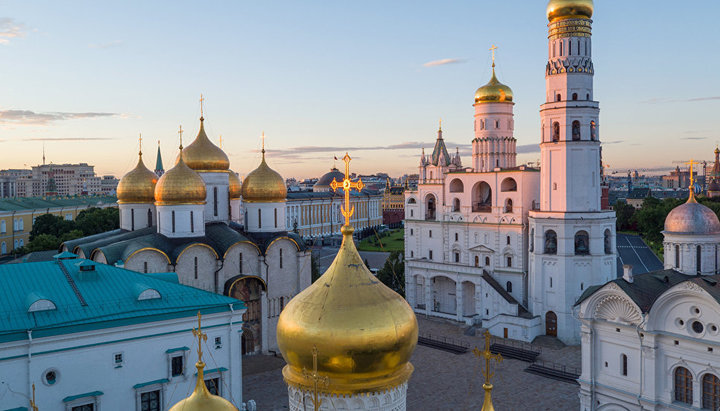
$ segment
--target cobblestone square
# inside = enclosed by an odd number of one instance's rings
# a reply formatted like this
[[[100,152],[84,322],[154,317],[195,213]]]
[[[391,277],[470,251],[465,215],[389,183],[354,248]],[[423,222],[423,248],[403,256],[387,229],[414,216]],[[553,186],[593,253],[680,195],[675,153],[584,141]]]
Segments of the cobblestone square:
[[[417,346],[411,361],[415,369],[408,388],[407,409],[411,411],[420,410],[479,410],[483,401],[482,376],[482,362],[470,352],[458,355],[424,346]],[[572,383],[562,382],[525,372],[529,363],[505,358],[495,369],[493,402],[497,410],[579,410],[578,386]],[[259,410],[284,410],[288,409],[287,389],[283,381],[281,372],[284,362],[281,357],[257,356],[244,358],[243,373],[243,400],[255,399]],[[464,335],[465,326],[447,321],[417,317],[421,334],[441,335],[482,348],[484,341],[479,331],[475,337]],[[538,359],[575,367],[580,367],[580,350],[578,346],[559,349],[543,348]]]

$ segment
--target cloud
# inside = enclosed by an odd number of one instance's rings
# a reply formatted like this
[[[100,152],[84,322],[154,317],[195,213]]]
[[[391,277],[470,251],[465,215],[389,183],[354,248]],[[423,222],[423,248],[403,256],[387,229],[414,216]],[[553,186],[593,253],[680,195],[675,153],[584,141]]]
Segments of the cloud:
[[[539,153],[540,152],[540,148],[538,144],[528,144],[524,145],[520,145],[516,146],[516,152],[519,154],[535,153]]]
[[[438,60],[430,61],[423,64],[424,67],[432,67],[450,64],[456,64],[463,63],[467,60],[455,58],[445,58],[447,59],[442,59]]]
[[[123,41],[119,40],[115,40],[117,41],[113,41],[104,43],[98,43],[90,44],[89,46],[90,48],[99,49],[105,49],[117,47],[123,44]]]
[[[699,97],[683,99],[658,98],[652,98],[648,100],[642,101],[640,103],[649,104],[674,103],[683,102],[696,102],[705,101],[720,100],[720,96],[706,96],[704,97]]]
[[[11,18],[0,18],[0,44],[8,44],[10,40],[16,38],[23,37],[25,33],[25,26]]]
[[[405,150],[412,149],[419,150],[423,148],[428,148],[432,151],[432,143],[410,142],[405,142],[386,146],[341,146],[304,146],[285,149],[265,150],[277,157],[296,157],[303,154],[335,153],[339,156],[341,153],[354,151],[401,150]],[[454,148],[458,147],[462,150],[466,150],[470,148],[471,144],[457,144],[446,141],[446,146],[454,153]]]
[[[624,140],[615,140],[611,141],[606,141],[602,142],[602,146],[603,145],[617,144],[624,143]]]
[[[705,140],[709,137],[681,137],[682,140]]]
[[[0,124],[44,125],[57,121],[76,119],[94,118],[103,117],[113,117],[118,115],[115,113],[90,112],[80,113],[56,112],[38,113],[28,110],[0,110]]]
[[[114,138],[94,137],[89,137],[85,138],[81,137],[51,137],[47,138],[26,138],[22,141],[93,141],[110,140],[114,140]]]

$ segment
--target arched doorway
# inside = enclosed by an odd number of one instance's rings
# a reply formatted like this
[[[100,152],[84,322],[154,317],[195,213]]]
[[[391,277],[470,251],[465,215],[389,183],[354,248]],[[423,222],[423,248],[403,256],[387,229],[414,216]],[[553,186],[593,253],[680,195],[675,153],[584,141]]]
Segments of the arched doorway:
[[[246,275],[233,277],[225,283],[224,294],[228,296],[242,301],[246,307],[246,311],[243,315],[243,333],[241,339],[243,354],[253,354],[259,352],[261,348],[262,322],[261,304],[261,300],[266,289],[266,283],[259,277]]]
[[[546,335],[556,337],[557,335],[557,317],[555,313],[549,310],[546,314],[545,318],[546,326]]]

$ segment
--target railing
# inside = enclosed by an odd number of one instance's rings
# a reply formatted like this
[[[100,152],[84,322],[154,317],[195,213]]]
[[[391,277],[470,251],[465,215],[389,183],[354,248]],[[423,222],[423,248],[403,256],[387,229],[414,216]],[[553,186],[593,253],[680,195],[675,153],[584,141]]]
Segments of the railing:
[[[568,366],[548,361],[538,360],[540,361],[536,361],[531,365],[541,367],[546,369],[555,371],[563,373],[569,376],[572,375],[578,377],[581,375],[581,369],[577,367]]]
[[[517,340],[506,339],[498,337],[492,336],[491,343],[510,347],[539,354],[542,352],[541,347],[535,346],[529,343]]]

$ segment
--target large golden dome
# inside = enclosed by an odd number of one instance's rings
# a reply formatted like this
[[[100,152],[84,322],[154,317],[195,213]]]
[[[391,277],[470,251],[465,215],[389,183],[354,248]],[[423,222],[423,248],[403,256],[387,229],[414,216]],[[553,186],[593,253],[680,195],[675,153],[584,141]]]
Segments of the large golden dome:
[[[200,117],[200,129],[195,140],[182,151],[183,159],[189,168],[199,172],[225,171],[229,169],[229,159],[222,149],[211,142],[204,131],[204,118]]]
[[[417,342],[418,326],[413,310],[403,298],[380,282],[370,273],[357,251],[352,238],[353,228],[346,225],[342,227],[343,241],[337,256],[326,272],[315,282],[292,299],[281,313],[277,327],[277,339],[279,348],[287,364],[282,371],[286,383],[304,390],[312,391],[312,384],[303,374],[303,370],[313,370],[313,347],[317,346],[317,371],[322,376],[327,376],[329,383],[322,391],[340,395],[384,391],[404,383],[410,378],[413,368],[409,361]]]
[[[493,62],[492,76],[489,82],[485,85],[477,89],[475,96],[475,103],[488,102],[512,102],[513,98],[513,93],[511,88],[499,82],[495,74],[494,64]]]
[[[142,158],[142,152],[139,152],[139,157],[138,162],[135,168],[123,176],[118,184],[116,191],[119,204],[128,203],[153,203],[155,187],[158,180],[157,175],[145,167]]]
[[[228,170],[229,178],[229,199],[240,199],[242,194],[242,184],[237,174],[231,170]]]
[[[286,202],[287,190],[284,180],[280,174],[270,168],[265,161],[265,151],[263,147],[262,152],[262,160],[260,166],[246,176],[242,185],[242,196],[243,202],[253,202],[257,203],[276,202]]]
[[[549,21],[553,21],[568,18],[584,18],[588,19],[592,17],[594,9],[593,0],[549,0],[547,7],[547,16]]]
[[[206,189],[205,184],[201,177],[194,171],[186,165],[182,158],[179,157],[176,165],[168,171],[159,179],[155,188],[155,199],[156,205],[187,204],[204,204],[206,200]],[[184,149],[180,146],[181,154]]]

